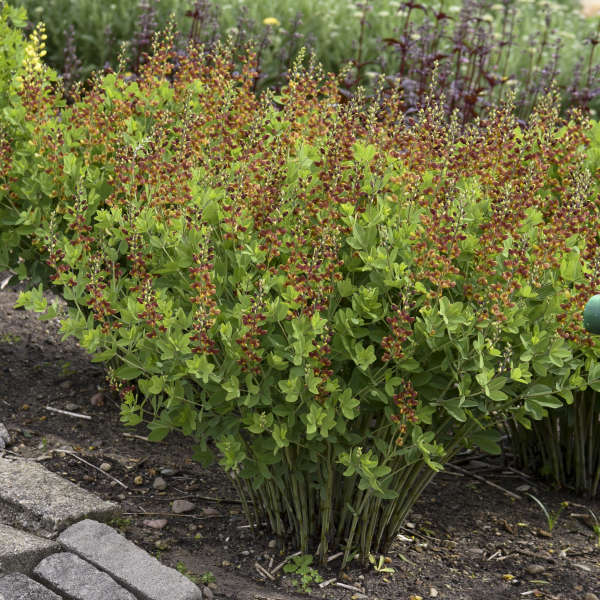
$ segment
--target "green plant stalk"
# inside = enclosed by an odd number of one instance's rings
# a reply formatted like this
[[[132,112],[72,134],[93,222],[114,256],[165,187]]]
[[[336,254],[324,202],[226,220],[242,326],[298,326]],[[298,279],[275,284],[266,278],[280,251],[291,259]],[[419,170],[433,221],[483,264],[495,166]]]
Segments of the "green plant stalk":
[[[352,513],[349,509],[352,496],[356,488],[357,475],[356,474],[344,478],[343,485],[344,491],[341,497],[340,504],[337,508],[340,514],[337,532],[335,538],[335,545],[338,546],[341,544],[343,533],[346,529],[346,523]]]
[[[574,430],[575,438],[574,440],[576,448],[575,461],[576,466],[575,477],[575,482],[576,490],[580,491],[586,488],[586,476],[585,443],[584,434],[585,426],[583,422],[585,407],[585,398],[575,410],[575,426]]]
[[[320,564],[325,564],[328,551],[328,534],[330,530],[332,513],[334,476],[334,470],[332,466],[332,446],[328,444],[327,460],[323,468],[322,487],[320,493],[321,497],[320,510],[321,529],[320,540],[318,551],[318,556]]]
[[[557,431],[555,423],[554,415],[550,415],[547,419],[544,419],[543,423],[545,426],[546,432],[542,432],[542,438],[545,442],[546,448],[550,457],[553,471],[556,475],[559,481],[562,481],[564,477],[563,472],[563,461],[559,444],[556,443],[557,439]]]
[[[586,462],[588,466],[588,470],[590,486],[591,487],[594,474],[594,453],[595,447],[593,435],[594,431],[594,410],[596,402],[596,392],[592,389],[588,400],[589,408],[587,417],[584,422],[587,426],[586,446],[587,452]]]
[[[370,495],[370,490],[358,490],[356,499],[358,506],[353,515],[348,534],[346,539],[346,543],[341,565],[341,569],[342,571],[353,558],[352,546],[354,542],[354,538],[359,519],[361,515],[367,500]]]

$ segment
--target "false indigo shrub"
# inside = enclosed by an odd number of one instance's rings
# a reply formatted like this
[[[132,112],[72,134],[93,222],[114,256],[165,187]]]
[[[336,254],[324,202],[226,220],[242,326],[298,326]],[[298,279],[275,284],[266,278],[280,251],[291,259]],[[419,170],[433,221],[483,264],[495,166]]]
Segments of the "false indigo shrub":
[[[195,459],[206,462],[216,459],[235,484],[250,522],[267,520],[272,530],[306,553],[312,549],[322,564],[338,548],[344,549],[343,567],[358,554],[366,565],[370,553],[385,553],[411,508],[438,470],[462,448],[472,445],[498,452],[496,425],[509,417],[525,424],[570,400],[573,376],[584,367],[579,347],[596,348],[582,328],[579,314],[586,292],[598,283],[594,263],[598,217],[597,193],[582,194],[581,179],[595,192],[598,180],[583,169],[588,122],[577,116],[562,123],[552,97],[543,99],[525,128],[519,127],[509,105],[466,127],[444,123],[443,108],[433,102],[406,124],[393,97],[342,103],[337,79],[300,55],[287,85],[277,94],[254,95],[256,56],[250,53],[239,66],[226,45],[209,52],[192,45],[180,56],[169,33],[158,41],[135,82],[121,72],[95,78],[89,90],[75,90],[73,104],[57,109],[55,96],[37,94],[45,73],[34,71],[24,78],[13,106],[4,112],[13,152],[2,179],[4,203],[14,209],[13,246],[18,257],[30,236],[52,272],[51,279],[71,307],[61,331],[78,339],[94,360],[107,363],[109,381],[122,397],[121,419],[132,426],[146,420],[152,441],[178,429],[193,440]],[[57,308],[48,307],[39,287],[22,295],[19,304],[52,317]]]

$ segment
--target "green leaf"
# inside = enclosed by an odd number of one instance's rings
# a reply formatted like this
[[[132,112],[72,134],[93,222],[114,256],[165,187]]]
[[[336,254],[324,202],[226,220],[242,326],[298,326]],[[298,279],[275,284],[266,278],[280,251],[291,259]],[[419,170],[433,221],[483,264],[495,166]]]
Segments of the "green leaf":
[[[203,355],[196,355],[191,359],[186,360],[186,366],[190,374],[196,378],[201,379],[204,383],[208,383],[215,368],[214,364],[210,363],[206,355],[202,354]]]
[[[508,399],[509,396],[506,393],[499,390],[494,390],[487,388],[486,395],[491,399],[496,402],[502,402]]]
[[[159,442],[163,440],[168,434],[171,428],[159,422],[151,422],[148,426],[151,431],[147,436],[149,441],[155,442]]]
[[[125,380],[131,380],[136,378],[140,376],[143,371],[138,367],[127,365],[125,365],[116,370],[114,374],[118,379]]]
[[[300,392],[302,388],[302,382],[299,376],[293,376],[286,380],[281,380],[278,382],[278,386],[285,395],[285,401],[291,403],[296,402],[299,396]]]
[[[377,360],[375,355],[374,348],[371,344],[366,348],[363,347],[362,343],[356,342],[354,346],[354,354],[353,359],[355,363],[362,371],[366,371],[371,364]]]
[[[498,442],[500,441],[501,437],[500,433],[496,430],[490,429],[491,430],[477,431],[471,434],[470,440],[483,451],[495,455],[499,455],[501,452],[501,448]]]
[[[283,423],[279,424],[274,424],[272,436],[278,448],[283,448],[289,446],[289,440],[287,439],[287,435],[288,429],[287,424]],[[276,450],[273,451],[276,452]]]
[[[442,405],[445,410],[456,420],[460,422],[466,422],[466,414],[461,405],[461,399],[457,397],[449,400],[443,401]]]
[[[359,413],[357,409],[360,405],[360,401],[352,396],[352,391],[350,388],[346,388],[343,393],[339,397],[339,404],[343,415],[346,419],[351,420],[357,417]]]
[[[221,384],[223,388],[227,393],[225,398],[226,402],[240,397],[239,381],[237,376],[233,375],[226,381]]]
[[[107,362],[111,359],[116,355],[116,349],[109,348],[101,352],[94,354],[91,359],[92,362]]]
[[[580,280],[582,276],[582,271],[579,253],[576,251],[572,250],[561,260],[560,271],[561,277],[567,282],[572,283]]]

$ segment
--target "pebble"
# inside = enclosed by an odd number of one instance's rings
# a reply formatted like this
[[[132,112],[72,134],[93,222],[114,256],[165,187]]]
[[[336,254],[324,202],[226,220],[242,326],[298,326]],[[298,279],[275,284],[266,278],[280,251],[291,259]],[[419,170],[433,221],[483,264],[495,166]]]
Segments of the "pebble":
[[[271,549],[275,548],[277,543],[275,539],[271,539],[268,543],[268,547]]]
[[[166,467],[165,468],[161,468],[160,471],[161,475],[166,476],[172,476],[176,474],[177,472],[177,470],[172,468]]]
[[[11,437],[7,429],[4,424],[0,423],[0,450],[4,449],[6,446],[10,445],[11,441]]]
[[[77,411],[78,411],[80,407],[79,406],[78,404],[70,402],[69,402],[65,404],[65,410],[72,411],[70,412]]]
[[[202,596],[203,600],[213,600],[214,596],[213,592],[211,588],[207,586],[203,586],[202,589]]]
[[[112,469],[112,465],[111,464],[107,462],[103,462],[100,466],[99,468],[104,472],[108,472]]]
[[[534,576],[539,575],[545,571],[546,570],[544,566],[537,564],[531,564],[526,567],[526,570],[529,574]]]
[[[518,486],[516,489],[517,492],[526,492],[530,490],[531,488],[531,486],[527,484],[525,484]]]
[[[153,483],[153,488],[160,491],[164,490],[167,488],[167,484],[165,480],[161,477],[156,477]]]
[[[98,392],[91,396],[89,401],[92,406],[103,406],[103,404],[104,396],[102,392]]]
[[[194,509],[196,505],[188,500],[176,500],[172,502],[171,508],[173,512],[177,514],[188,512]]]
[[[436,598],[439,594],[438,590],[436,588],[432,587],[429,590],[429,594],[431,598]]]
[[[596,594],[589,592],[584,595],[584,600],[599,600],[598,596]]]
[[[147,520],[144,520],[143,523],[146,526],[155,529],[163,529],[167,524],[167,520],[165,519],[157,519],[149,520],[151,519]]]
[[[202,512],[203,516],[209,517],[214,516],[220,516],[221,514],[218,510],[212,507],[204,507],[203,509],[202,507]]]

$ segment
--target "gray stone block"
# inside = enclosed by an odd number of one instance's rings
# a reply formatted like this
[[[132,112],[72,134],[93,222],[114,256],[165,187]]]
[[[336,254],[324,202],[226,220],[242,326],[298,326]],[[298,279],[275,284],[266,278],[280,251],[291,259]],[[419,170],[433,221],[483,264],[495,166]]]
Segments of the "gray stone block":
[[[107,525],[87,519],[71,526],[61,533],[58,540],[66,549],[77,554],[100,569],[110,574],[114,579],[141,599],[148,600],[202,600],[202,592],[196,585],[178,571],[164,566],[160,562]]]
[[[86,561],[71,553],[63,552],[47,556],[34,570],[33,575],[44,584],[58,593],[65,596],[71,600],[136,600],[134,596],[118,584],[106,573],[102,572]]]
[[[56,542],[43,539],[31,534],[27,533],[6,525],[0,524],[0,572],[9,573],[17,572],[26,573],[30,573],[36,564],[41,560],[53,552],[57,551],[61,548]]]
[[[35,516],[43,526],[58,531],[83,518],[90,517],[101,520],[110,518],[119,512],[118,505],[104,501],[74,484],[49,471],[34,461],[21,459],[11,460],[0,457],[0,500],[12,505]]]
[[[0,600],[61,600],[61,598],[53,592],[35,581],[20,573],[14,573],[0,577]]]

